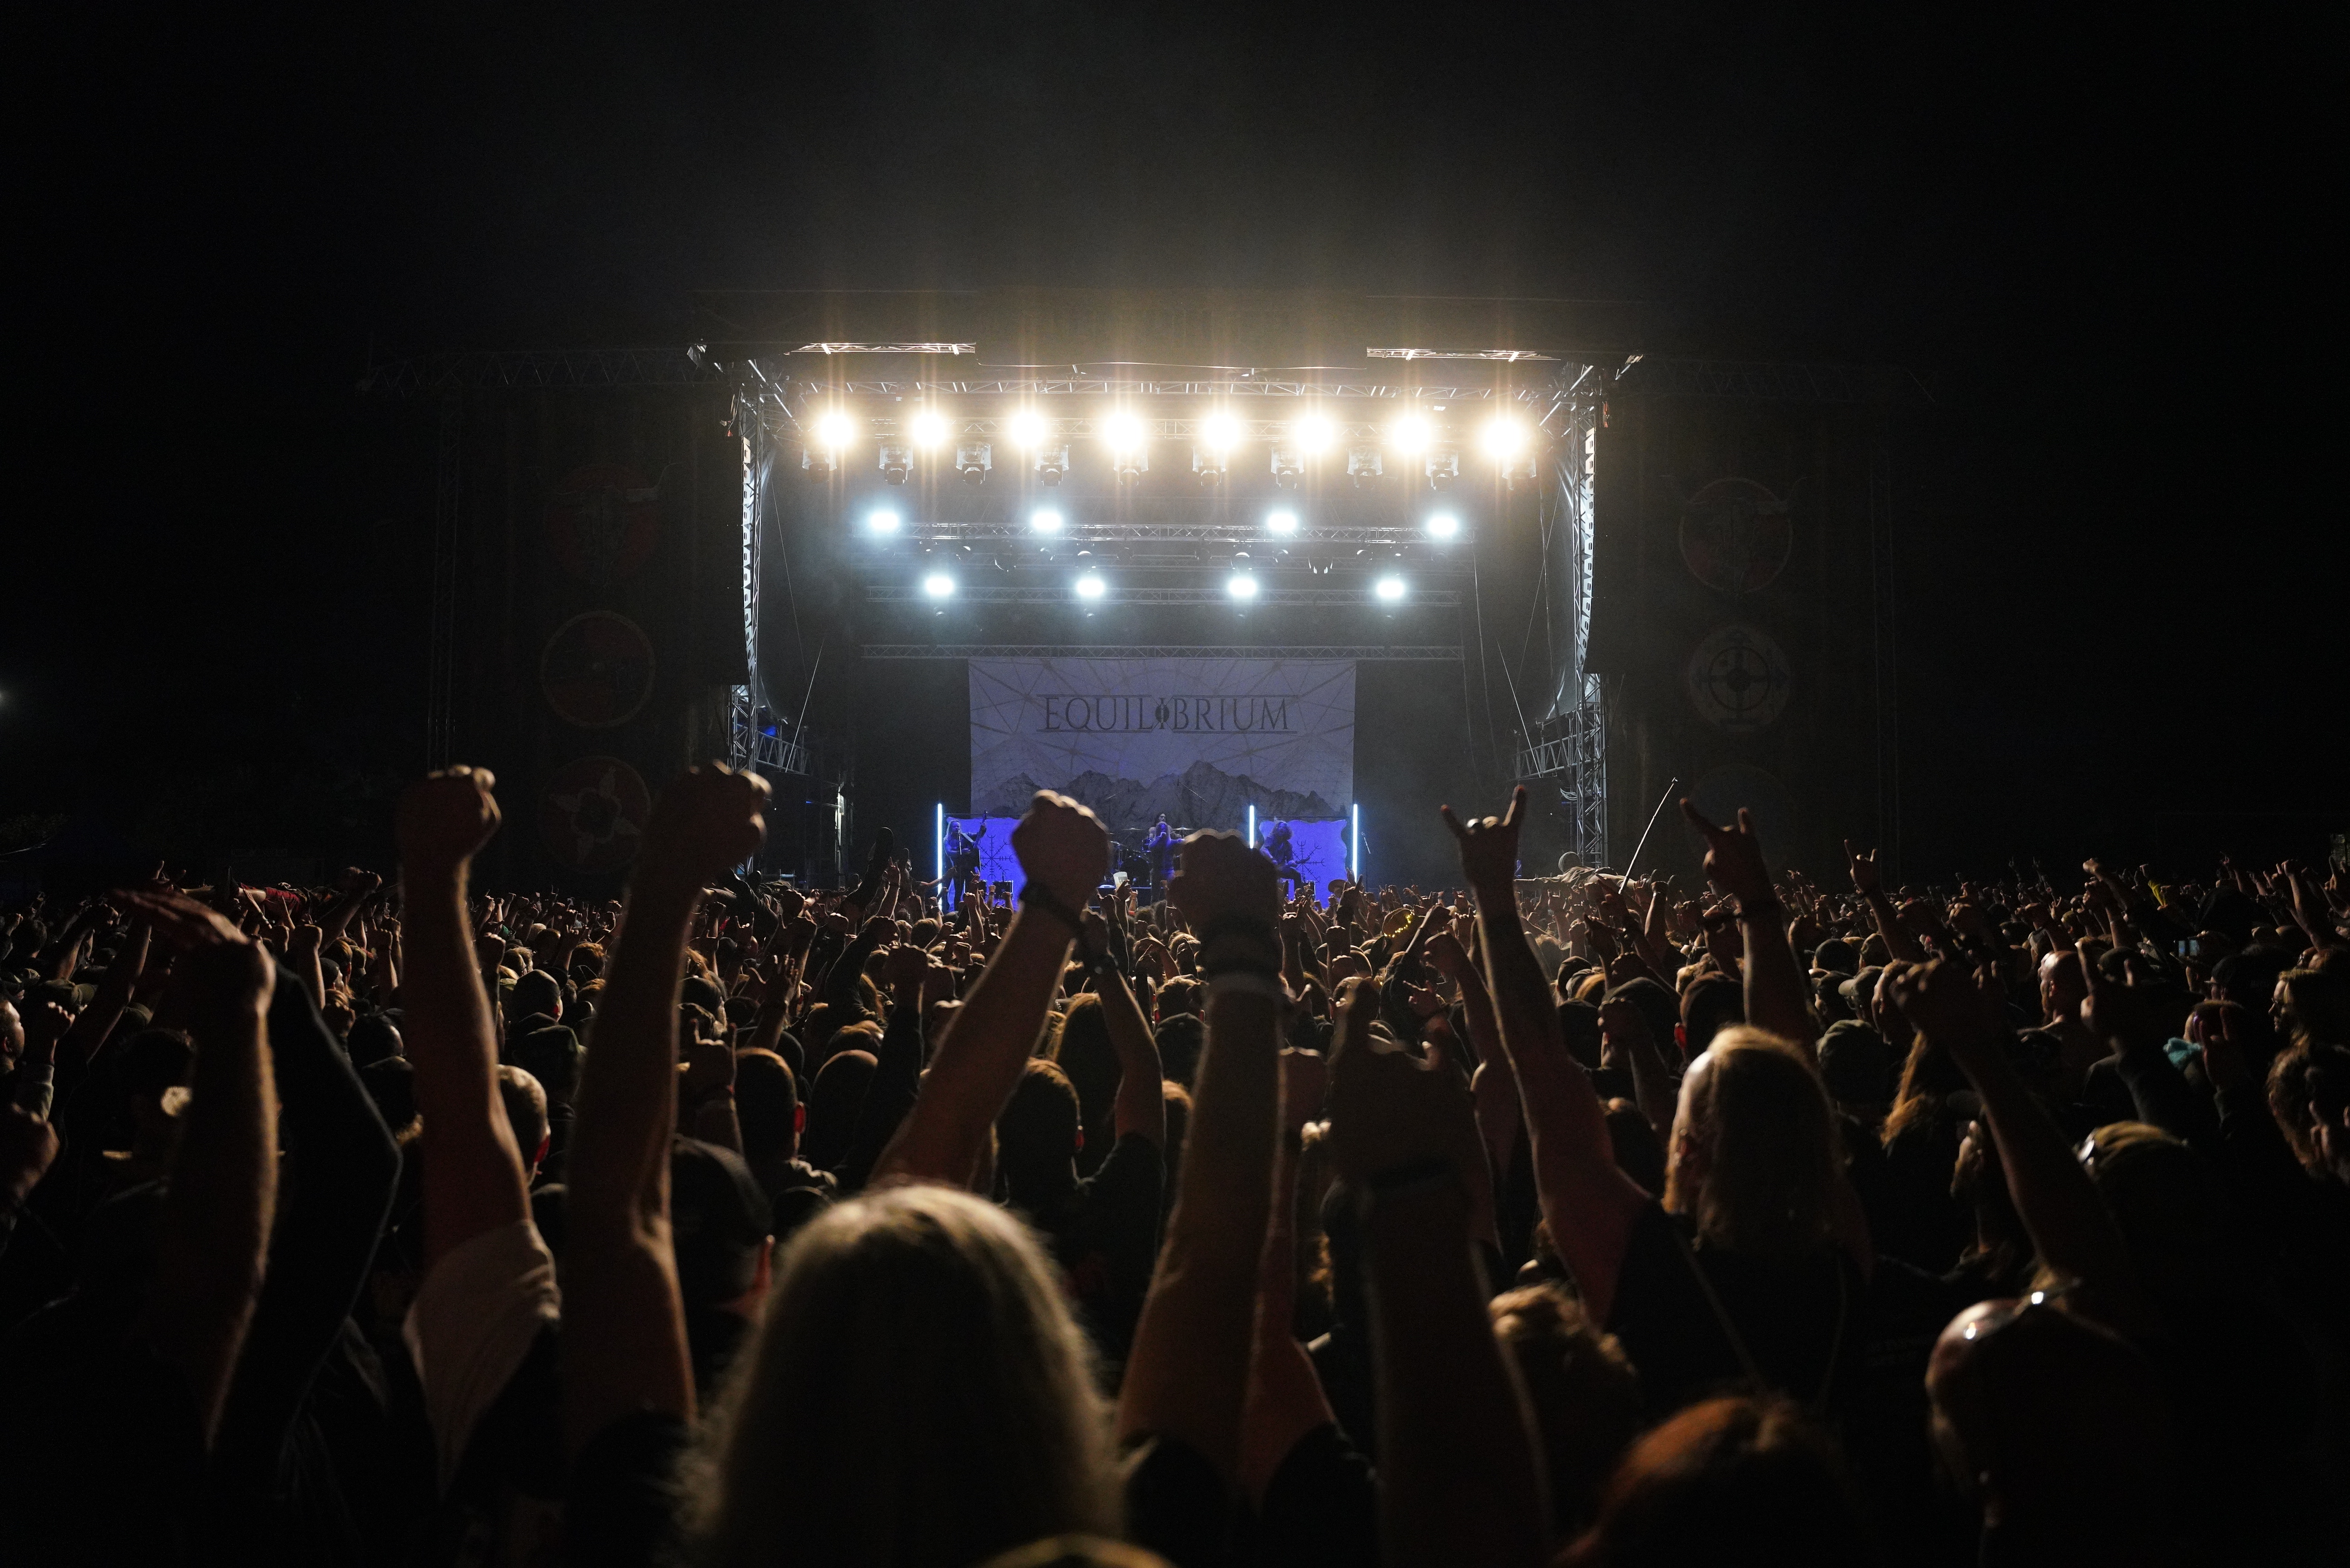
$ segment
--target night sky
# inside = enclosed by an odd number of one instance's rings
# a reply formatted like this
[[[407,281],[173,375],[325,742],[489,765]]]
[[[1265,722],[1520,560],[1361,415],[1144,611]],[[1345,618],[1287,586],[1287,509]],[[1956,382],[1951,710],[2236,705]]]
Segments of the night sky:
[[[384,861],[386,798],[420,760],[432,471],[412,415],[353,394],[368,361],[442,348],[685,342],[697,288],[1180,285],[1641,300],[1655,351],[1898,362],[1932,378],[1947,444],[1900,541],[1905,815],[1911,872],[1991,870],[2013,854],[2158,858],[2199,871],[2218,850],[2315,857],[2350,819],[2345,747],[2338,268],[2323,239],[2342,202],[2338,52],[2311,7],[2113,14],[2109,23],[1958,6],[1249,6],[936,4],[831,7],[442,7],[370,22],[329,6],[257,22],[73,6],[11,18],[16,121],[12,464],[0,672],[0,818],[85,813],[178,856],[226,849]]]

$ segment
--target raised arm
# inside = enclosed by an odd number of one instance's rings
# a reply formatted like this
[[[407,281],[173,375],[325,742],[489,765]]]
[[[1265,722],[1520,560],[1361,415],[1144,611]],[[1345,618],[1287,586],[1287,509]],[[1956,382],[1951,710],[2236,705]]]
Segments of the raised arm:
[[[143,970],[151,939],[149,921],[136,919],[131,925],[128,938],[108,967],[106,978],[88,1007],[82,1009],[58,1044],[59,1059],[76,1064],[87,1063],[105,1043],[129,1004]]]
[[[1097,981],[1106,1028],[1121,1070],[1113,1108],[1113,1129],[1116,1139],[1139,1133],[1163,1151],[1167,1141],[1163,1072],[1153,1033],[1122,972],[1114,967],[1106,967]],[[1107,923],[1089,912],[1086,920],[1097,950],[1107,931]]]
[[[1361,1208],[1371,1311],[1379,1428],[1382,1561],[1392,1568],[1533,1568],[1546,1558],[1547,1514],[1533,1425],[1513,1369],[1495,1338],[1486,1304],[1490,1292],[1470,1243],[1470,1162],[1482,1158],[1468,1099],[1454,1076],[1350,1032],[1340,1043],[1330,1066],[1331,1149],[1336,1166]]]
[[[1278,1091],[1277,1024],[1281,1000],[1278,877],[1272,861],[1232,834],[1194,834],[1182,846],[1169,897],[1201,941],[1208,986],[1207,1031],[1174,1210],[1126,1368],[1118,1414],[1119,1434],[1129,1438],[1158,1435],[1180,1439],[1229,1480],[1236,1475],[1250,1369],[1257,1277],[1271,1199]]]
[[[1753,1025],[1775,1033],[1809,1051],[1814,1050],[1820,1029],[1811,1005],[1807,982],[1787,940],[1785,915],[1763,860],[1750,811],[1741,806],[1734,827],[1715,827],[1686,798],[1680,802],[1683,815],[1705,836],[1709,846],[1703,866],[1711,882],[1735,899],[1743,941],[1743,981],[1746,1018]]]
[[[2126,1334],[2147,1327],[2133,1269],[2115,1222],[2087,1174],[2075,1160],[2058,1127],[2032,1095],[2006,1051],[2000,1014],[2002,993],[1995,977],[1979,977],[1954,961],[1945,960],[1898,971],[1892,989],[1893,1001],[1922,1039],[1945,1050],[1973,1085],[1997,1145],[2012,1199],[2043,1267],[2079,1286],[2083,1310]]]
[[[1874,927],[1886,944],[1888,956],[1897,962],[1921,962],[1925,955],[1911,933],[1904,928],[1892,903],[1883,888],[1877,850],[1862,854],[1846,839],[1845,846],[1850,877],[1856,890],[1868,909]]]
[[[457,766],[411,784],[400,802],[396,820],[405,912],[402,1034],[415,1072],[415,1090],[422,1121],[425,1270],[469,1240],[530,1217],[525,1170],[498,1089],[495,1027],[476,961],[466,901],[471,860],[501,825],[492,773]]]
[[[675,1121],[678,1004],[687,942],[704,884],[755,852],[764,839],[767,785],[755,775],[714,764],[691,769],[663,790],[646,829],[613,961],[581,1075],[568,1157],[563,1353],[566,1446],[573,1454],[619,1417],[650,1410],[690,1422],[694,1415],[694,1390],[671,1233],[669,1209],[670,1146]]]
[[[896,1141],[875,1168],[875,1181],[896,1178],[967,1185],[989,1145],[993,1124],[1016,1085],[1043,1025],[1083,909],[1108,861],[1107,835],[1084,805],[1049,792],[1040,792],[1011,838],[1027,879],[1022,901],[991,961],[939,1041],[920,1097]]]
[[[144,1324],[150,1343],[185,1377],[208,1449],[214,1438],[260,1289],[276,1204],[277,1111],[266,1023],[276,976],[267,955],[224,918],[177,896],[146,896],[140,900],[160,938],[177,950],[192,995],[187,1024],[197,1048],[190,1095],[160,1226],[154,1277]]]
[[[1531,1143],[1538,1196],[1553,1237],[1596,1321],[1606,1322],[1626,1245],[1648,1197],[1616,1166],[1601,1103],[1586,1075],[1567,1054],[1552,992],[1527,941],[1518,913],[1513,883],[1519,826],[1526,794],[1520,786],[1505,816],[1461,823],[1448,805],[1441,813],[1459,843],[1462,867],[1476,900],[1481,944],[1504,1047],[1518,1083]]]

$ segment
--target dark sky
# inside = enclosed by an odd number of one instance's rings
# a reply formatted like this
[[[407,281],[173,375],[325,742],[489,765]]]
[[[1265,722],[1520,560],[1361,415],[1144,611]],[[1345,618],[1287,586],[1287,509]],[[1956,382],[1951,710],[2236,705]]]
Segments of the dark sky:
[[[1900,362],[1933,375],[1955,454],[1903,545],[1905,769],[1913,867],[1984,867],[2012,852],[2322,851],[2317,828],[2350,826],[2343,757],[2337,270],[2324,241],[2343,190],[2335,47],[2307,8],[2221,7],[2093,20],[1976,6],[1572,5],[1523,8],[1007,5],[454,8],[228,21],[192,13],[54,8],[10,22],[19,127],[11,592],[0,652],[0,814],[80,810],[233,836],[289,794],[324,801],[409,765],[421,707],[421,538],[430,478],[351,391],[368,358],[436,348],[683,340],[698,286],[1228,286],[1639,299],[1660,349]]]

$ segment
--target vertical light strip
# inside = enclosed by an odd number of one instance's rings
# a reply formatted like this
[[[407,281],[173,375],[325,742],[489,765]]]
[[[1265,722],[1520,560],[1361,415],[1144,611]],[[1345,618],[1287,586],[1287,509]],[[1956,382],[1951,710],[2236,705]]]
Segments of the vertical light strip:
[[[1247,844],[1252,848],[1257,847],[1256,809],[1253,802],[1247,805]]]
[[[1350,805],[1351,827],[1350,843],[1349,880],[1360,880],[1360,814],[1359,802]]]
[[[936,805],[934,834],[934,849],[935,875],[942,883],[945,875],[943,856],[944,828],[945,825],[942,801]],[[940,889],[941,907],[945,908],[947,888],[942,885]]]

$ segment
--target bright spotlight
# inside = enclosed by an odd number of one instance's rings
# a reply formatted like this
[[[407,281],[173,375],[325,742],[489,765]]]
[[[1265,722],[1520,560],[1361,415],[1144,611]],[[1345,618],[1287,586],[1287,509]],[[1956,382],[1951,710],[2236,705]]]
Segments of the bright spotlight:
[[[1383,602],[1392,603],[1400,601],[1406,595],[1406,584],[1400,576],[1389,575],[1382,576],[1377,580],[1374,589],[1377,597]]]
[[[1425,418],[1417,414],[1404,414],[1389,427],[1388,444],[1399,453],[1408,456],[1416,456],[1426,451],[1431,438],[1430,425]]]
[[[1460,527],[1459,518],[1450,512],[1440,512],[1430,515],[1426,520],[1425,526],[1427,533],[1433,537],[1440,539],[1451,539],[1458,535]]]
[[[1241,437],[1240,422],[1228,412],[1212,412],[1200,422],[1200,436],[1204,444],[1220,452],[1227,452],[1239,443]]]
[[[1238,601],[1245,601],[1253,599],[1258,592],[1258,585],[1253,576],[1245,572],[1236,572],[1227,581],[1227,591],[1231,597]]]
[[[1270,532],[1279,535],[1295,535],[1298,529],[1299,520],[1295,512],[1285,509],[1273,511],[1267,515],[1266,525]]]
[[[1299,450],[1306,455],[1318,455],[1327,451],[1336,443],[1336,432],[1334,423],[1327,417],[1318,414],[1307,414],[1296,421],[1294,429],[1295,438]]]
[[[869,530],[876,535],[893,535],[901,527],[902,518],[897,511],[884,508],[876,510],[868,514],[868,523]]]
[[[1129,453],[1140,452],[1146,444],[1148,433],[1143,420],[1130,412],[1119,411],[1111,413],[1103,422],[1101,427],[1104,439],[1114,453]]]
[[[932,600],[943,600],[954,593],[956,585],[952,576],[943,572],[932,572],[922,579],[922,591]]]
[[[909,422],[909,432],[914,444],[924,450],[932,450],[945,443],[951,434],[949,421],[944,414],[933,409],[925,408],[914,411]]]
[[[1089,572],[1077,577],[1075,584],[1075,591],[1080,598],[1091,601],[1102,599],[1106,592],[1106,582],[1097,574]]]
[[[1047,426],[1044,416],[1033,410],[1024,409],[1015,411],[1006,422],[1006,432],[1013,442],[1022,450],[1030,450],[1041,443],[1046,433]]]
[[[1523,422],[1505,416],[1498,416],[1486,422],[1481,431],[1479,441],[1480,450],[1489,458],[1506,462],[1522,456],[1528,446],[1529,434]]]
[[[1065,520],[1061,512],[1051,508],[1039,508],[1031,514],[1030,522],[1033,532],[1047,534],[1057,533],[1062,528]]]
[[[856,438],[857,423],[845,410],[832,410],[819,416],[815,424],[815,433],[819,443],[827,449],[837,450],[849,444]]]

